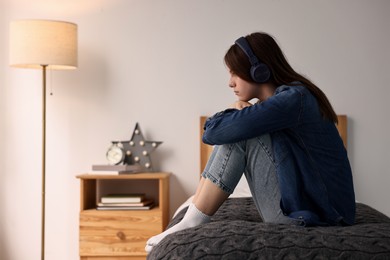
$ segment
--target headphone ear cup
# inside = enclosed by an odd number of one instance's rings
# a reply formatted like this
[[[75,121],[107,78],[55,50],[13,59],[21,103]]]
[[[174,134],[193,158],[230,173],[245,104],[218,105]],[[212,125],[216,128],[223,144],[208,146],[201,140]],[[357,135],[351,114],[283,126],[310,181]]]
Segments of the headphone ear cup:
[[[251,67],[250,72],[252,78],[255,82],[259,83],[263,83],[269,80],[270,78],[271,73],[267,65],[263,63],[261,63]]]

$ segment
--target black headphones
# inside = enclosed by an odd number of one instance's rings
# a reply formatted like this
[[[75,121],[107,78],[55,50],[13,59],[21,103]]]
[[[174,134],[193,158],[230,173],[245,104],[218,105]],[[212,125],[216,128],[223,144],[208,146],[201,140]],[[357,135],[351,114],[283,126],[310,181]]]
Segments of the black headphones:
[[[271,73],[267,65],[263,63],[257,58],[245,37],[240,37],[240,38],[235,41],[235,42],[242,50],[248,57],[251,65],[250,72],[251,77],[255,82],[259,83],[263,83],[269,80]]]

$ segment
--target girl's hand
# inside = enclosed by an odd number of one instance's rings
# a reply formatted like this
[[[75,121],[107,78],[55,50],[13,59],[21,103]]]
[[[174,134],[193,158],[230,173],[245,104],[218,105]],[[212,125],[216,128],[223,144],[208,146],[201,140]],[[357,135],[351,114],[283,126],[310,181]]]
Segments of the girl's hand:
[[[236,101],[235,103],[231,105],[231,109],[232,108],[240,110],[246,107],[252,106],[252,104],[248,102],[242,101]]]

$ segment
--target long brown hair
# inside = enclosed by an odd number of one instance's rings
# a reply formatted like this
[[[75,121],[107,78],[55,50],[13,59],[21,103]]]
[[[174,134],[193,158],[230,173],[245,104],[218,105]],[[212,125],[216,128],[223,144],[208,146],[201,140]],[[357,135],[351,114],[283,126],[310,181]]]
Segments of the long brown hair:
[[[336,114],[325,94],[313,83],[308,79],[295,71],[287,61],[282,51],[272,36],[261,32],[256,32],[245,37],[252,49],[255,55],[264,63],[268,66],[271,72],[270,82],[277,86],[284,85],[294,85],[293,82],[298,81],[304,85],[316,98],[323,118],[327,119],[336,123],[338,122]],[[254,82],[250,75],[250,69],[251,65],[247,56],[236,43],[230,47],[225,56],[224,61],[231,72],[246,81],[250,82]]]

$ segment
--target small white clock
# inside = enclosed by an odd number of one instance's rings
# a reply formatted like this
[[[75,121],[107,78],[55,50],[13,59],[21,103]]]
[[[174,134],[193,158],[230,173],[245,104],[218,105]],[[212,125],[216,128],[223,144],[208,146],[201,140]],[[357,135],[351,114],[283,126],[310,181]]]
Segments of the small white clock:
[[[125,156],[125,152],[124,152],[123,148],[122,148],[115,144],[111,145],[113,146],[110,146],[106,154],[106,157],[109,163],[109,164],[114,165],[120,164],[124,160]]]

